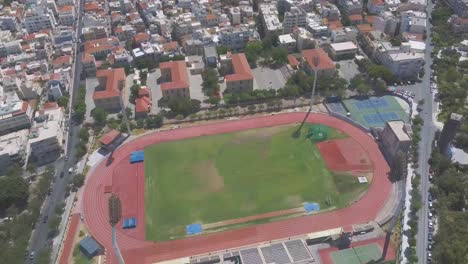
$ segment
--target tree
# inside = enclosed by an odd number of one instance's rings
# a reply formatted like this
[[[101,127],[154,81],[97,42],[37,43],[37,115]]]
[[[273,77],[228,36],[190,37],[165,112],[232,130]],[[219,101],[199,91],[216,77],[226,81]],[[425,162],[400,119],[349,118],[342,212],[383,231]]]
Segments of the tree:
[[[219,95],[220,87],[218,81],[218,76],[216,70],[211,68],[208,68],[203,71],[202,76],[203,77],[202,88],[203,93],[208,97],[218,96]]]
[[[391,177],[392,181],[398,181],[404,178],[407,173],[407,158],[406,154],[400,151],[398,151],[395,156],[393,163],[393,165],[391,171]]]
[[[177,115],[181,114],[185,117],[193,113],[199,112],[201,103],[199,100],[193,99],[175,97],[168,100],[168,104],[167,105],[170,109],[172,113],[172,114]]]
[[[218,46],[217,45],[216,49],[218,56],[221,55],[226,54],[229,50],[229,48],[225,46],[220,46],[222,45]]]
[[[376,79],[381,79],[388,83],[391,83],[395,81],[395,75],[388,69],[385,66],[381,65],[372,65],[368,67],[368,74],[371,78]]]
[[[288,50],[284,48],[273,48],[271,52],[271,56],[274,63],[279,64],[283,64],[287,63]]]
[[[107,120],[107,115],[108,115],[106,111],[101,108],[94,108],[91,114],[93,118],[96,125],[99,126],[104,126]]]
[[[18,176],[2,176],[0,179],[0,210],[6,209],[13,205],[17,206],[21,206],[27,203],[28,196],[29,198],[28,186],[27,182],[22,178]]]
[[[356,92],[357,91],[359,95],[367,95],[369,94],[371,90],[370,86],[365,83],[363,83],[359,84],[356,88]]]
[[[129,107],[127,106],[125,109],[125,113],[128,119],[132,119],[133,115],[133,110]]]
[[[48,248],[45,248],[41,249],[37,256],[35,263],[40,264],[49,264],[51,261],[51,255],[52,249]]]
[[[263,47],[262,48],[262,43],[258,41],[251,41],[246,44],[244,51],[244,52],[249,63],[253,65],[255,65],[257,60],[258,60],[259,55],[262,51]]]
[[[138,119],[136,123],[137,128],[139,128],[140,129],[144,127],[144,120],[142,119]]]
[[[162,126],[163,122],[163,117],[159,114],[155,115],[148,115],[145,121],[146,125],[146,127],[151,129],[152,128],[158,128]]]
[[[74,187],[79,188],[83,186],[85,180],[85,176],[82,174],[75,174],[72,179],[72,183]]]
[[[88,142],[89,138],[89,132],[87,128],[83,127],[82,127],[79,132],[79,136],[80,140],[85,141],[83,142]]]
[[[135,103],[135,99],[138,98],[138,94],[141,87],[137,84],[133,84],[130,88],[130,92],[129,101],[133,103]]]
[[[67,108],[69,101],[69,97],[67,96],[63,96],[61,97],[57,100],[58,107],[59,106],[65,108]]]

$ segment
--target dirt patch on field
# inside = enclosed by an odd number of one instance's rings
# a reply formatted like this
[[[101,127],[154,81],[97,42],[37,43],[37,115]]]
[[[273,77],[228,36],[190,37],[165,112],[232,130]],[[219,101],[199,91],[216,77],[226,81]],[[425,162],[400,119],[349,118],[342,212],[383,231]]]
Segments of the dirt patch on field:
[[[252,140],[264,139],[265,140],[270,138],[274,135],[278,133],[287,129],[293,125],[289,124],[287,125],[277,126],[259,129],[248,130],[240,132],[233,138],[232,143],[237,144],[242,144],[248,142]]]
[[[290,207],[295,207],[299,205],[303,202],[301,197],[298,195],[289,195],[291,196],[287,196],[285,199],[288,205],[292,206]]]
[[[202,161],[195,164],[192,170],[201,183],[204,184],[204,190],[208,192],[216,192],[221,191],[224,187],[224,179],[220,176],[213,160],[206,161]]]

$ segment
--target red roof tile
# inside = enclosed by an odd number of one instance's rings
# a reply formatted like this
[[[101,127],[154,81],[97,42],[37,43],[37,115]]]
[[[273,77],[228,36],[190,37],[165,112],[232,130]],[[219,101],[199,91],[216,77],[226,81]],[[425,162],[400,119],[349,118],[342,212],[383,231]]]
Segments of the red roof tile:
[[[139,97],[143,97],[144,96],[148,97],[150,96],[150,92],[148,88],[141,88],[140,90],[139,88],[138,95]]]
[[[358,14],[353,14],[355,15],[350,15],[349,18],[350,21],[359,21],[363,20],[363,19],[362,15]]]
[[[357,25],[357,29],[361,32],[363,33],[372,31],[372,27],[368,24],[359,24],[361,25]]]
[[[145,33],[139,33],[133,36],[133,40],[134,42],[139,44],[140,43],[145,42],[150,40],[151,36],[149,34]]]
[[[69,64],[71,63],[71,56],[69,55],[63,55],[65,56],[61,56],[53,60],[52,64],[54,65],[58,65]]]
[[[372,4],[375,5],[384,5],[384,1],[382,0],[372,0]]]
[[[84,8],[85,12],[93,12],[93,11],[95,12],[99,10],[100,8],[98,3],[96,2],[92,2],[90,3],[85,3]]]
[[[46,102],[42,107],[43,110],[52,109],[54,109],[59,107],[57,103],[55,102]]]
[[[74,7],[73,5],[66,5],[58,7],[58,12],[61,13],[71,13],[73,11]]]
[[[167,90],[176,89],[189,88],[189,83],[186,64],[185,61],[172,61],[170,62],[164,62],[160,64],[160,68],[162,72],[165,69],[169,69],[171,73],[171,80],[170,82],[166,82],[161,84],[161,90]]]
[[[297,58],[293,55],[288,55],[288,63],[292,66],[294,67],[299,65]]]
[[[167,51],[173,51],[178,48],[179,44],[178,46],[178,42],[174,41],[172,42],[170,42],[163,45],[164,50]]]
[[[315,68],[314,61],[314,57],[318,57],[319,61],[318,68],[320,70],[335,69],[335,66],[333,62],[325,52],[322,48],[318,48],[314,49],[302,50],[302,55],[305,59],[306,61],[309,65],[312,70],[316,69]]]
[[[117,138],[120,136],[120,132],[114,129],[104,135],[100,140],[101,143],[105,145],[107,145],[111,143]]]
[[[143,98],[139,98],[135,99],[135,112],[137,113],[141,113],[148,112],[150,105],[151,102],[150,101],[147,97],[141,97]]]
[[[117,97],[120,95],[119,84],[121,82],[125,83],[126,76],[125,73],[124,68],[113,68],[115,69],[99,70],[97,71],[96,76],[98,78],[104,78],[106,83],[104,91],[95,91],[93,95],[93,100],[106,98]]]
[[[244,53],[239,53],[237,54],[232,54],[231,57],[233,68],[234,74],[227,75],[226,74],[225,79],[227,82],[244,80],[253,80],[253,76],[249,65]]]
[[[378,16],[367,16],[366,18],[367,22],[371,24],[372,25],[375,21],[377,17]]]

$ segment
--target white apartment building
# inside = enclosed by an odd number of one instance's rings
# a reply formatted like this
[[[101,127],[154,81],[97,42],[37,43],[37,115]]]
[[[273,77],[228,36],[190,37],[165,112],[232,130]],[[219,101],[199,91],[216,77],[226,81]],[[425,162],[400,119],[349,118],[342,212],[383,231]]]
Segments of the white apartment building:
[[[13,132],[30,127],[32,115],[34,110],[27,101],[21,101],[15,92],[4,93],[2,88],[0,90],[0,135],[4,135]]]
[[[295,51],[296,47],[296,41],[291,35],[293,34],[285,34],[283,35],[279,35],[278,37],[279,47],[281,47],[287,49],[289,53],[291,53]]]
[[[417,77],[422,68],[424,64],[424,53],[417,52],[411,51],[409,45],[404,45],[398,48],[399,47],[394,47],[387,51],[383,50],[379,50],[380,55],[378,55],[380,62],[397,76],[401,79],[411,79]]]
[[[339,0],[338,4],[344,14],[349,16],[355,14],[361,14],[363,5],[361,0]]]
[[[34,126],[31,130],[28,144],[28,148],[30,156],[28,161],[40,165],[46,164],[56,160],[60,156],[63,146],[64,141],[65,117],[63,109],[55,104],[51,104],[46,108],[41,110],[36,114]]]
[[[58,12],[59,22],[61,25],[68,26],[73,26],[74,22],[75,22],[76,16],[75,9],[73,5],[66,5],[58,8]]]
[[[425,11],[427,4],[427,0],[407,0],[409,1],[399,6],[400,13],[402,11],[412,10],[415,11],[425,12]]]
[[[427,24],[426,14],[423,12],[415,11],[409,10],[411,11],[407,11],[401,12],[401,20],[400,33],[407,32],[407,33],[416,34],[424,34],[426,30]]]
[[[192,0],[179,0],[177,3],[177,5],[179,8],[190,9],[192,5]]]
[[[0,18],[0,28],[3,30],[18,31],[19,27],[18,21],[17,21],[16,17],[7,15],[1,15]]]
[[[283,25],[283,29],[284,33],[291,33],[294,28],[297,27],[303,27],[306,25],[307,21],[306,22],[307,15],[301,8],[294,6],[290,8],[290,10],[284,13]]]
[[[276,5],[273,3],[264,3],[259,5],[260,14],[262,17],[263,28],[264,30],[265,36],[269,36],[276,33],[278,35],[283,33],[283,27],[280,21],[279,20],[278,13],[279,15]]]
[[[375,19],[373,26],[373,30],[376,30],[384,33],[388,35],[394,35],[397,29],[398,25],[398,20],[391,12],[387,11],[382,13]]]
[[[315,47],[315,39],[314,39],[312,34],[304,28],[300,27],[296,30],[295,30],[293,34],[294,34],[296,41],[298,51],[301,51],[305,49],[311,49]]]
[[[23,19],[23,25],[29,34],[42,30],[49,29],[54,30],[57,24],[53,13],[50,9],[44,6],[31,6],[26,12]]]
[[[231,7],[229,11],[229,14],[232,26],[233,25],[237,25],[241,23],[242,21],[241,11],[239,7]]]
[[[350,59],[354,58],[354,57],[358,50],[358,48],[353,42],[349,41],[348,42],[332,43],[330,45],[330,57],[334,60]]]
[[[229,48],[233,50],[242,50],[245,46],[249,40],[252,35],[253,37],[253,31],[248,28],[248,27],[244,25],[240,25],[235,27],[227,27],[220,29],[219,36],[219,42],[220,44]]]
[[[16,132],[11,133],[1,136],[0,137],[0,175],[6,173],[7,169],[13,164],[18,164],[22,166],[24,158],[26,153],[26,148],[28,139],[29,129],[24,129]]]

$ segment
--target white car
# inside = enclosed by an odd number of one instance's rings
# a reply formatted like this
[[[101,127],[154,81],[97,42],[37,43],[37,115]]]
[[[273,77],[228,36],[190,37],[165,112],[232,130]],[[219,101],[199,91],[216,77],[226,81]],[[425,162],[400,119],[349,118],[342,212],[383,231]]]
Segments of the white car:
[[[432,202],[431,202],[429,202],[429,208],[431,208],[432,210],[433,204]]]

